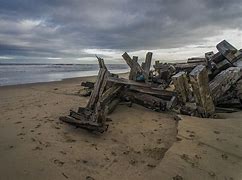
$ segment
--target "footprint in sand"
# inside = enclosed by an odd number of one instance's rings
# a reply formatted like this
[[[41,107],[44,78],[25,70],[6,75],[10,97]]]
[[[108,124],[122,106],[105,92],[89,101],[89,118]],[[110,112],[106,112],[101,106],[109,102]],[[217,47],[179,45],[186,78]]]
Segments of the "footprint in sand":
[[[21,133],[17,134],[17,136],[24,136],[26,134],[24,133]]]
[[[96,180],[94,178],[90,176],[86,176],[86,180]]]
[[[37,151],[35,150],[42,150],[42,148],[38,146],[36,146],[36,147],[31,150]]]
[[[222,159],[226,160],[227,158],[228,160],[228,155],[227,154],[223,154],[221,155]]]
[[[39,125],[36,125],[35,129],[39,128],[41,125],[42,124],[37,124]]]
[[[171,179],[175,180],[183,180],[183,177],[179,175],[177,175]]]
[[[53,162],[55,163],[53,164],[57,164],[56,165],[61,167],[62,166],[63,166],[65,162],[61,161],[57,159],[56,158]]]
[[[23,122],[20,121],[18,121],[13,124],[19,124]]]

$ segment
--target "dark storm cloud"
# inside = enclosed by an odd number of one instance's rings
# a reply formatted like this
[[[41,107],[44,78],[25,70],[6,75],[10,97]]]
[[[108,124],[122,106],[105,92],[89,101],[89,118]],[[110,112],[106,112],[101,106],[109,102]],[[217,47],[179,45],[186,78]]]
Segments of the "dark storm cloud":
[[[11,0],[2,0],[0,4],[0,56],[63,57],[77,58],[90,56],[82,49],[100,49],[129,50],[154,49],[180,47],[195,43],[201,43],[205,37],[210,37],[216,35],[219,31],[227,29],[242,29],[242,4],[241,0],[152,0],[124,0],[120,1],[106,0]]]

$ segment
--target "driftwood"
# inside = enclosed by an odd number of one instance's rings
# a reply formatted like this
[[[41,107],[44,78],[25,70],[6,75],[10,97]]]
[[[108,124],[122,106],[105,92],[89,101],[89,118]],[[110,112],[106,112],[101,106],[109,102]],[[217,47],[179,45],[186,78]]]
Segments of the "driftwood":
[[[197,67],[193,69],[193,70],[189,75],[192,86],[195,99],[196,103],[200,110],[201,107],[201,112],[199,112],[203,115],[201,116],[208,117],[213,114],[215,109],[212,98],[210,94],[210,92],[208,84],[208,75],[206,67],[202,65],[198,65]]]
[[[103,132],[109,127],[105,124],[106,118],[105,104],[99,101],[102,97],[103,92],[104,92],[107,81],[107,78],[110,74],[105,65],[103,59],[99,58],[98,59],[100,68],[97,79],[95,83],[94,88],[92,92],[86,108],[79,108],[78,112],[75,112],[71,110],[69,116],[61,117],[60,116],[60,120],[73,124],[80,127],[95,131]]]
[[[187,63],[205,63],[206,62],[206,58],[202,58],[197,57],[193,58],[189,58],[187,61]]]
[[[133,85],[143,87],[149,87],[149,85],[145,83],[133,81],[133,80],[124,79],[124,78],[109,77],[108,76],[107,81],[114,83],[128,85]]]
[[[166,110],[167,102],[167,101],[161,99],[151,95],[137,92],[129,91],[127,91],[124,96],[125,99],[133,102],[134,103],[144,106],[144,107],[158,111],[162,111]]]
[[[222,41],[216,46],[218,50],[226,59],[232,63],[232,64],[236,62],[237,60],[242,59],[242,53],[239,51],[229,43],[225,40]]]
[[[71,110],[69,116],[60,117],[60,120],[67,122],[79,127],[94,131],[104,132],[108,127],[106,120],[109,113],[113,112],[119,103],[126,104],[130,106],[134,103],[138,104],[156,111],[161,111],[168,110],[177,112],[183,114],[202,117],[211,117],[216,112],[235,112],[238,108],[242,108],[242,80],[240,80],[242,76],[242,70],[238,66],[242,66],[242,51],[240,51],[224,40],[217,45],[218,52],[214,54],[214,52],[207,52],[203,58],[189,58],[186,63],[162,63],[155,61],[154,70],[150,70],[152,58],[152,52],[147,52],[145,61],[140,66],[137,56],[130,57],[126,52],[122,55],[124,59],[130,68],[129,79],[120,78],[116,75],[109,72],[102,58],[97,57],[100,69],[95,84],[90,82],[82,82],[82,85],[88,90],[86,94],[91,94],[86,107],[79,107],[77,112]],[[175,89],[167,91],[167,89],[173,82]]]
[[[145,80],[148,80],[149,75],[144,71],[138,63],[138,62],[132,60],[130,56],[129,56],[127,52],[125,52],[122,56],[123,58],[129,66],[131,69],[135,69],[138,73],[142,74],[145,78]]]
[[[229,90],[231,86],[237,82],[240,78],[242,74],[241,69],[238,67],[231,67],[223,71],[214,78],[209,84],[210,91],[211,93],[212,98],[213,96],[214,101],[220,97],[225,94],[225,92]]]
[[[151,65],[152,57],[153,53],[152,52],[148,52],[146,55],[145,63],[143,65],[143,69],[147,75],[148,73],[149,75]]]
[[[137,69],[132,66],[133,67],[129,67],[131,68],[130,71],[129,76],[129,80],[136,80],[138,72]],[[133,56],[133,60],[131,61],[134,61],[138,63],[138,56]]]
[[[189,99],[190,93],[190,88],[189,86],[186,72],[182,71],[173,76],[172,77],[173,82],[175,87],[175,92],[176,90],[179,101],[185,104]]]
[[[133,85],[128,88],[131,90],[136,91],[138,92],[152,95],[166,100],[170,100],[173,96],[176,96],[176,93],[172,91],[164,90],[158,88],[146,87],[142,87]]]

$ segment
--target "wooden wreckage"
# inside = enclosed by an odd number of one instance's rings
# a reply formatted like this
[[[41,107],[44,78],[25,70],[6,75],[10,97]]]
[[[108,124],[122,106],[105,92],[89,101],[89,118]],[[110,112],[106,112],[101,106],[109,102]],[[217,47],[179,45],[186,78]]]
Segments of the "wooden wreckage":
[[[110,73],[105,65],[104,60],[97,56],[100,69],[95,83],[89,82],[82,82],[82,86],[87,90],[84,96],[90,96],[89,100],[86,107],[79,107],[78,111],[70,110],[69,116],[60,117],[60,120],[91,131],[105,132],[108,128],[107,115],[112,112],[119,103],[126,104],[130,106],[134,103],[138,104],[155,111],[170,111],[182,114],[206,118],[213,117],[218,112],[233,112],[242,107],[242,51],[237,49],[225,40],[217,44],[218,53],[211,52],[205,53],[204,58],[189,58],[186,63],[163,63],[155,61],[154,69],[151,71],[152,53],[148,52],[144,61],[140,66],[137,56],[130,57],[126,51],[122,56],[130,68],[129,79],[120,78],[117,74]]]

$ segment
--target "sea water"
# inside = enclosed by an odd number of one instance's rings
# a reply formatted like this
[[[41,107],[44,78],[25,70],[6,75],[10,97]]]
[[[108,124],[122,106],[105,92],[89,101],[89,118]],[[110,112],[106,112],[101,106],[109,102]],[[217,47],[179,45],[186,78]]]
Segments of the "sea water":
[[[0,64],[0,86],[23,84],[42,82],[59,81],[68,78],[81,77],[97,75],[98,74],[99,66],[96,64]],[[128,72],[128,66],[125,64],[108,64],[106,65],[110,72],[115,73],[121,73]]]

